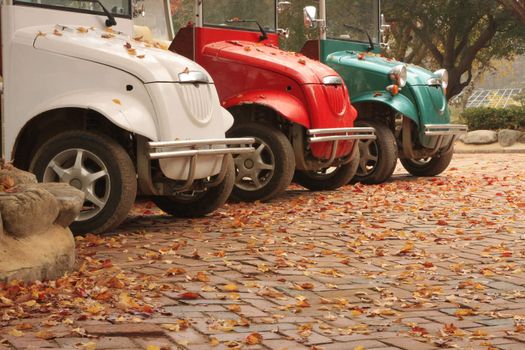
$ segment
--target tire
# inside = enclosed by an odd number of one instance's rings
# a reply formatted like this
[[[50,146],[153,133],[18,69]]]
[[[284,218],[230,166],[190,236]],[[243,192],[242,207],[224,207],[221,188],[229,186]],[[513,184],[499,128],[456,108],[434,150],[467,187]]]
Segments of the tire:
[[[452,159],[454,153],[453,149],[446,153],[436,157],[432,157],[425,159],[418,160],[405,158],[400,160],[404,168],[411,174],[417,176],[421,176],[426,177],[439,175],[448,168]]]
[[[349,183],[351,179],[355,176],[359,163],[359,154],[358,152],[351,161],[338,167],[334,167],[323,169],[320,171],[296,171],[294,178],[294,181],[304,187],[312,191],[335,190]],[[355,147],[357,147],[356,143]],[[331,172],[327,171],[331,170]]]
[[[60,134],[50,139],[39,147],[31,161],[30,169],[40,182],[65,182],[83,191],[86,196],[84,207],[79,216],[70,226],[72,231],[76,234],[93,233],[97,234],[114,229],[125,220],[135,201],[137,190],[136,172],[132,161],[124,149],[115,141],[105,136],[86,131],[69,131]],[[100,174],[94,179],[90,179],[89,175]]]
[[[390,129],[383,123],[373,120],[360,120],[356,122],[356,126],[361,127],[371,127],[375,128],[376,140],[369,140],[359,141],[360,155],[360,162],[356,174],[352,180],[352,183],[360,182],[366,184],[379,184],[384,182],[391,177],[396,167],[398,156],[397,145],[395,137]]]
[[[292,146],[284,134],[280,131],[270,126],[256,123],[248,123],[235,126],[228,133],[228,137],[254,137],[256,152],[249,154],[239,155],[234,159],[236,170],[235,186],[232,192],[232,199],[243,201],[254,201],[258,200],[265,201],[272,199],[282,194],[291,183],[295,169],[295,158]]]
[[[152,198],[153,202],[164,212],[178,218],[186,218],[201,217],[213,212],[224,204],[230,196],[234,185],[235,175],[235,170],[232,158],[229,154],[227,164],[226,162],[227,171],[224,180],[217,186],[205,190],[199,193],[184,193],[174,196],[157,196]]]

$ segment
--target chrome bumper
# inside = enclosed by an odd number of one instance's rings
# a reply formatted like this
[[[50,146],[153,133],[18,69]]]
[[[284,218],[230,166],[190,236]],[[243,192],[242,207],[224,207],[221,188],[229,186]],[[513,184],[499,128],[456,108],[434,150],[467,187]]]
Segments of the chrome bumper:
[[[313,129],[307,130],[307,134],[309,135],[308,142],[312,144],[326,142],[333,142],[330,159],[324,162],[326,165],[330,165],[335,159],[340,141],[363,140],[376,140],[375,129],[370,127],[355,127],[353,128],[344,128],[322,129]]]
[[[238,154],[250,153],[254,151],[254,149],[251,145],[255,142],[254,138],[229,138],[227,139],[213,139],[203,140],[181,141],[155,142],[148,142],[148,153],[149,159],[153,160],[183,157],[190,157],[194,158],[200,155],[215,155]],[[220,146],[215,148],[212,146]]]
[[[138,148],[139,155],[144,155],[138,157],[137,165],[139,174],[139,185],[143,193],[147,195],[173,195],[174,193],[183,192],[191,189],[193,184],[196,180],[195,175],[197,164],[197,157],[202,156],[217,155],[217,156],[233,154],[251,153],[255,150],[251,145],[255,142],[254,138],[240,138],[218,139],[184,141],[150,142],[143,137],[139,137]],[[152,181],[150,160],[172,159],[174,158],[190,158],[189,171],[187,179],[180,185],[171,188],[167,191]],[[226,168],[228,157],[223,157],[220,173],[212,179],[206,183],[206,187],[213,187],[219,185],[226,176],[227,168]]]
[[[425,136],[439,136],[454,135],[458,135],[466,133],[468,129],[467,125],[453,124],[430,124],[425,126],[424,132]]]

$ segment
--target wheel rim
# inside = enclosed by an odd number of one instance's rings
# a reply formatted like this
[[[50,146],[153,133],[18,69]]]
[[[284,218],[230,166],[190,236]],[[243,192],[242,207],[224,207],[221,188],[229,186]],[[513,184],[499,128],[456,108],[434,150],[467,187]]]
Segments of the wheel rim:
[[[247,154],[243,154],[238,156],[234,159],[236,171],[236,176],[235,185],[240,189],[247,191],[256,191],[266,186],[272,178],[275,171],[275,157],[270,147],[266,143],[259,139],[256,139],[254,144],[255,152]]]
[[[111,184],[109,174],[106,166],[102,160],[93,153],[83,149],[79,149],[75,148],[66,150],[58,154],[49,162],[44,171],[43,178],[43,182],[58,182],[67,183],[85,193],[85,199],[83,207],[76,221],[83,221],[91,219],[101,212],[106,205],[108,201],[111,189]]]
[[[432,159],[432,157],[427,157],[423,158],[413,159],[411,160],[415,165],[420,166],[426,166]]]
[[[356,174],[358,176],[364,177],[373,173],[377,166],[378,162],[378,156],[379,152],[377,142],[374,140],[365,140],[363,141],[359,141],[360,160]]]
[[[325,180],[329,179],[334,176],[334,175],[339,168],[340,167],[328,167],[330,168],[326,168],[316,171],[310,171],[305,173],[312,179],[317,180]]]

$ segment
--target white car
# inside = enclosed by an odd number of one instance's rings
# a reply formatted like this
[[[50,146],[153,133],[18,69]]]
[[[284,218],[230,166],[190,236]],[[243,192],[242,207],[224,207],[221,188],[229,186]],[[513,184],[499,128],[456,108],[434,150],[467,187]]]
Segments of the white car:
[[[181,217],[206,215],[223,204],[230,194],[235,176],[230,154],[252,152],[252,139],[225,139],[225,133],[233,123],[232,117],[220,104],[213,81],[204,69],[192,61],[151,44],[132,40],[129,35],[133,29],[131,0],[5,0],[1,7],[2,73],[2,151],[6,159],[12,159],[16,167],[33,171],[39,180],[66,182],[85,192],[85,207],[71,228],[77,233],[99,233],[115,228],[125,219],[138,194],[148,196],[163,210],[172,215]]]

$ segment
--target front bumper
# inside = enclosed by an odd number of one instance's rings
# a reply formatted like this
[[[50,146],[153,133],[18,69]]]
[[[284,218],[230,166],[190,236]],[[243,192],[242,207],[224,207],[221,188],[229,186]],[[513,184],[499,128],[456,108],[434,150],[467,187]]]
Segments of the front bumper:
[[[340,142],[346,141],[371,140],[376,140],[375,130],[374,128],[366,127],[354,127],[352,128],[339,128],[317,129],[313,129],[307,130],[308,137],[307,141],[311,144],[316,144],[328,142],[332,142],[332,146],[329,159],[322,162],[330,165],[335,160]]]
[[[250,153],[254,151],[252,144],[256,141],[252,138],[230,138],[182,141],[152,142],[148,141],[144,138],[139,138],[139,153],[142,149],[144,157],[138,156],[139,184],[143,193],[149,195],[170,195],[174,193],[190,190],[196,180],[205,180],[205,187],[213,187],[223,182],[226,172],[227,155]],[[162,186],[163,181],[154,183],[151,174],[151,160],[159,160],[163,174],[165,178],[178,181],[177,186]],[[205,166],[206,174],[199,167],[204,163],[213,166]],[[215,171],[211,171],[216,168],[216,164],[219,168]],[[163,161],[165,166],[163,169]]]
[[[203,140],[181,141],[155,142],[148,142],[148,155],[151,160],[167,159],[185,157],[191,157],[194,161],[199,156],[238,154],[250,153],[255,150],[251,145],[256,141],[252,138],[230,138],[228,139],[215,139]]]
[[[467,125],[453,124],[429,124],[425,126],[424,132],[425,136],[445,136],[454,135],[452,136],[460,135],[466,133],[468,129]]]

